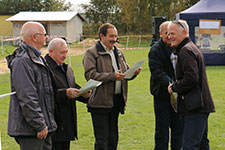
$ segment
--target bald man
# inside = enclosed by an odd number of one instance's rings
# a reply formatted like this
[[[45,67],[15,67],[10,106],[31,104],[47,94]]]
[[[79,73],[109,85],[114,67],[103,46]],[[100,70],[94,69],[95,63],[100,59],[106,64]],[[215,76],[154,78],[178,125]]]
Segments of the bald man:
[[[13,54],[6,57],[8,65],[10,69],[11,73],[11,90],[16,92],[16,94],[11,96],[10,101],[9,113],[8,126],[8,135],[14,137],[16,141],[19,145],[21,150],[51,150],[52,146],[51,138],[50,134],[56,130],[57,126],[54,117],[54,96],[50,72],[44,60],[41,56],[41,49],[46,43],[46,33],[45,29],[41,23],[35,22],[26,22],[22,27],[21,32],[22,42],[19,48],[16,49]]]
[[[177,113],[175,112],[170,103],[170,95],[167,90],[168,85],[174,81],[175,81],[175,69],[173,63],[176,63],[176,58],[172,51],[170,47],[170,42],[168,38],[168,32],[167,27],[170,22],[166,21],[161,24],[159,28],[160,38],[159,42],[155,43],[150,50],[148,55],[149,59],[149,67],[151,72],[150,87],[151,93],[154,97],[154,101],[155,123],[155,150],[168,150],[169,138],[170,140],[170,146],[172,150],[180,150],[182,145],[182,121]],[[171,131],[171,134],[168,132]]]

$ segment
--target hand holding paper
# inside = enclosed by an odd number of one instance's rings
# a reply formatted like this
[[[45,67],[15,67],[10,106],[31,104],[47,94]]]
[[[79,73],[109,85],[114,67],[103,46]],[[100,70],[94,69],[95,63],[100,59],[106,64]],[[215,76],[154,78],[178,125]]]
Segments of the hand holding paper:
[[[115,72],[116,80],[123,80],[125,76],[126,75],[120,72],[122,71],[118,70],[116,71]]]
[[[75,88],[68,88],[66,91],[67,97],[71,99],[76,98],[74,97],[78,97],[77,96],[80,91],[81,90],[79,90]]]
[[[142,61],[139,61],[129,69],[125,72],[125,79],[129,79],[132,78],[135,73],[139,74],[139,73],[141,69],[142,68],[140,68],[142,64],[143,64],[145,60],[140,60]],[[139,68],[139,72],[138,70]]]
[[[101,85],[102,83],[102,81],[98,81],[91,79],[84,85],[84,86],[79,89],[80,91],[77,96],[83,95],[82,94],[87,92]]]
[[[92,90],[89,91],[85,93],[81,94],[82,97],[87,98],[92,94]]]

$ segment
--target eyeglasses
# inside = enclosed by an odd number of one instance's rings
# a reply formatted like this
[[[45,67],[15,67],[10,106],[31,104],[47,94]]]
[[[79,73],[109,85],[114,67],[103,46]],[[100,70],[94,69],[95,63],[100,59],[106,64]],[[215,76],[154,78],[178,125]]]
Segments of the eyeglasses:
[[[183,29],[185,29],[185,27],[181,24],[183,23],[181,23],[177,20],[171,22],[178,25]]]
[[[35,35],[42,35],[46,37],[48,35],[45,33],[35,33]]]

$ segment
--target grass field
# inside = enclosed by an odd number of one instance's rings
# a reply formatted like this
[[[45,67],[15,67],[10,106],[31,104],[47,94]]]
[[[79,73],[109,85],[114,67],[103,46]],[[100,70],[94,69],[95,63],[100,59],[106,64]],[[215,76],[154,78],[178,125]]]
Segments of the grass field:
[[[141,73],[136,79],[129,81],[128,100],[125,115],[120,115],[119,122],[119,131],[120,135],[119,140],[118,150],[153,150],[154,146],[154,119],[153,102],[152,97],[149,92],[149,83],[150,73],[148,67],[148,61],[147,59],[148,49],[142,50],[132,50],[124,51],[127,62],[131,65],[135,64],[139,60],[146,59],[146,62],[143,64]],[[207,66],[207,71],[209,83],[214,101],[216,106],[216,113],[211,114],[209,118],[209,133],[210,145],[212,150],[225,150],[225,122],[224,118],[225,114],[225,93],[224,95],[225,87],[225,66]],[[79,140],[71,142],[71,150],[93,150],[94,139],[90,114],[87,112],[85,104],[77,103],[78,115],[78,134]],[[11,137],[7,136],[7,128],[9,97],[4,98],[0,99],[0,127],[2,142],[2,150],[19,150],[18,146]],[[72,67],[73,67],[77,83],[78,83],[82,86],[85,82],[83,70],[82,61],[83,56],[72,56]],[[0,94],[8,93],[10,90],[10,83],[9,74],[0,75]]]

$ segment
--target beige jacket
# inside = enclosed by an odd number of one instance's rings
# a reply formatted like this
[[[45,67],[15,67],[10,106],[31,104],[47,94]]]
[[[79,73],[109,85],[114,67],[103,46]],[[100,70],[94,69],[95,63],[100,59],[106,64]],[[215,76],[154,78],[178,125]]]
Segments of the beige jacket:
[[[112,64],[111,56],[107,53],[101,44],[98,40],[97,44],[86,51],[83,59],[83,63],[85,72],[85,76],[86,80],[92,79],[104,82],[98,87],[92,91],[92,94],[90,98],[89,97],[88,107],[97,108],[112,108],[113,106],[113,96],[115,89],[115,80],[116,82],[115,73]],[[115,47],[114,52],[117,61],[118,67],[121,71],[121,72],[125,72],[129,67],[125,60],[124,56],[121,50],[120,50]],[[121,85],[124,102],[126,105],[127,97],[127,80],[122,80],[122,85]]]

